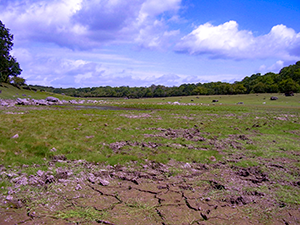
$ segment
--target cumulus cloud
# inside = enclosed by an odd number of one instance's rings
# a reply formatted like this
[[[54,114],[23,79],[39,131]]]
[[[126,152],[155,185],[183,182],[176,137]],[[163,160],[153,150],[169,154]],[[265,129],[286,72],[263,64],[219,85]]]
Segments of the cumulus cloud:
[[[175,15],[180,7],[181,0],[166,0],[162,1],[156,0],[134,0],[130,1],[114,0],[53,0],[49,1],[43,0],[11,0],[1,3],[0,10],[1,18],[5,24],[7,23],[14,33],[18,34],[17,39],[20,42],[25,40],[54,43],[61,46],[78,49],[84,49],[98,47],[109,42],[134,42],[143,46],[152,48],[162,43],[161,39],[165,39],[169,37],[163,34],[168,28],[167,23],[168,19]]]
[[[299,58],[300,53],[294,50],[300,46],[300,33],[296,33],[293,29],[288,28],[284,25],[275,25],[268,34],[256,37],[255,37],[251,31],[243,30],[238,30],[238,23],[235,21],[230,21],[217,26],[207,23],[199,26],[190,33],[182,38],[177,44],[175,48],[177,52],[186,53],[193,55],[197,55],[206,54],[213,58],[249,59],[261,58],[278,57],[288,60]]]

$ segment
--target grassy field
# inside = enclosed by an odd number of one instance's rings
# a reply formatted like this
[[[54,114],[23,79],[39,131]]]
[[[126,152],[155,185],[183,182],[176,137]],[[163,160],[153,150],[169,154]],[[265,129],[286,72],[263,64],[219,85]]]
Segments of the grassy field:
[[[0,99],[8,99],[27,98],[40,99],[44,99],[49,96],[57,97],[61,100],[67,100],[74,99],[74,98],[67,96],[50,93],[45,92],[37,91],[26,90],[21,88],[18,88],[9,84],[1,83],[0,84],[0,91],[1,91],[0,95]]]
[[[2,196],[2,215],[14,215],[15,223],[23,220],[40,221],[54,221],[58,224],[68,222],[87,223],[92,222],[118,224],[135,221],[139,224],[238,224],[241,219],[256,224],[268,224],[299,223],[300,183],[300,94],[288,98],[281,94],[252,94],[231,96],[200,96],[142,99],[105,99],[105,104],[132,109],[120,110],[81,109],[63,106],[41,107],[17,107],[0,109],[0,160],[1,167],[0,184]],[[23,186],[15,180],[17,176],[25,177],[30,181],[30,176],[38,177],[37,172],[53,174],[55,182],[45,181],[41,186],[31,185],[29,181]],[[67,176],[71,181],[64,186],[59,180],[57,168],[64,168],[74,175]],[[90,197],[79,203],[68,191],[80,184],[82,188],[76,191]],[[90,181],[90,173],[111,181],[107,188]],[[111,198],[112,204],[100,210],[97,204],[92,202],[96,198]],[[1,87],[1,98],[11,98],[19,90]],[[50,201],[45,195],[51,195],[57,201],[61,201],[61,206],[49,210]],[[19,92],[19,96],[25,93],[33,98],[46,98],[48,93]],[[6,199],[11,195],[22,202],[23,207],[15,207],[15,202]],[[186,212],[186,216],[172,217],[171,212]],[[37,193],[43,193],[45,199],[38,203]],[[25,218],[18,217],[24,210],[28,212]],[[279,100],[271,101],[270,96],[277,96]],[[33,211],[40,216],[27,216]],[[82,174],[86,174],[83,180],[78,179]],[[212,103],[212,99],[218,99],[218,103]],[[66,190],[58,195],[58,189]],[[68,97],[56,95],[60,99]],[[68,200],[62,200],[64,196],[68,196]],[[42,205],[45,210],[37,210]],[[132,195],[137,197],[130,200]],[[132,185],[139,186],[132,189]]]

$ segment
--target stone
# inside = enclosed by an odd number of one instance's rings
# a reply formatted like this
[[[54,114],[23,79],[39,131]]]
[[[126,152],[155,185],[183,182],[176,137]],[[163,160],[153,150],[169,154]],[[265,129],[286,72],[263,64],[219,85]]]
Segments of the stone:
[[[58,102],[59,100],[60,99],[50,96],[46,98],[46,101],[51,102]]]
[[[57,149],[53,147],[54,148],[50,149],[50,152],[56,152],[57,150]]]
[[[20,135],[16,134],[11,138],[14,139],[19,138],[19,136]]]
[[[108,186],[109,185],[109,181],[108,181],[104,179],[99,179],[99,184],[103,186]]]
[[[41,177],[44,175],[44,172],[40,170],[38,170],[37,173],[38,176]]]
[[[275,96],[272,96],[271,98],[270,96],[270,100],[277,100],[279,98]]]
[[[10,201],[13,200],[13,196],[9,195],[6,197],[6,200]]]
[[[18,105],[28,105],[31,103],[26,99],[17,98],[16,102],[17,102]]]

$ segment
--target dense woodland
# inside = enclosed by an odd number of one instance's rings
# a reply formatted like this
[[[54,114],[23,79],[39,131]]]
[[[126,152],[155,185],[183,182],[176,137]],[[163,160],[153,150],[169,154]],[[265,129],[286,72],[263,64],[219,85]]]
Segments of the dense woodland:
[[[233,83],[217,82],[190,84],[183,84],[178,87],[175,86],[171,87],[160,85],[152,85],[149,87],[130,87],[126,86],[116,87],[105,86],[86,88],[57,88],[34,85],[30,85],[24,88],[29,88],[33,90],[45,91],[63,94],[76,97],[126,97],[131,98],[154,97],[184,96],[195,95],[224,95],[256,93],[285,93],[289,92],[300,93],[300,60],[296,64],[284,67],[278,74],[270,72],[263,75],[259,73],[253,75],[249,77],[245,77],[242,81],[237,81]]]

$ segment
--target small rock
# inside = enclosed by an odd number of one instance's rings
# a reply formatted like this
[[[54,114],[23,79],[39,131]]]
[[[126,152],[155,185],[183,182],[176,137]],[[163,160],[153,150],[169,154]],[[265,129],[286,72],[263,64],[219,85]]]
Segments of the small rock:
[[[11,138],[14,139],[19,138],[19,136],[20,135],[16,134]]]
[[[208,196],[205,200],[206,201],[210,201],[211,200]]]
[[[13,200],[13,196],[9,195],[6,197],[6,200],[10,201]]]
[[[53,147],[53,148],[49,150],[52,152],[56,152],[57,150],[57,149]]]
[[[211,161],[216,161],[216,158],[213,156],[212,156],[208,159]]]
[[[88,179],[89,182],[94,183],[95,183],[97,179],[94,175],[95,174],[91,174],[90,172]]]
[[[90,139],[96,137],[93,135],[89,136],[87,136],[84,138]]]
[[[75,190],[81,190],[82,188],[80,184],[77,184],[76,188],[75,186]]]
[[[45,184],[48,184],[56,182],[55,181],[55,179],[53,175],[48,175],[46,178]]]
[[[109,181],[108,181],[104,179],[99,179],[99,184],[103,186],[108,186],[109,185]]]
[[[191,168],[191,165],[189,163],[185,163],[183,166],[183,168]]]
[[[52,97],[50,96],[46,98],[46,101],[51,102],[57,102],[60,100],[58,98]]]
[[[37,173],[38,176],[41,177],[44,175],[44,172],[40,170],[38,170]]]

